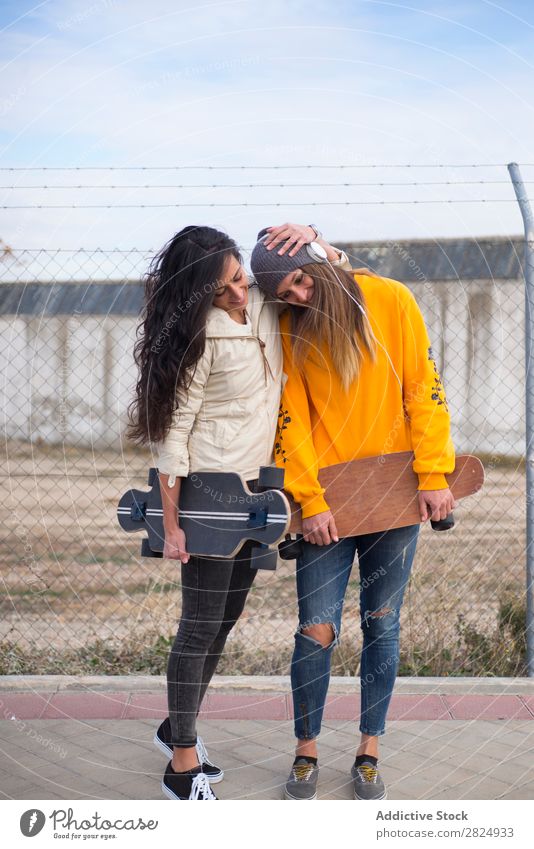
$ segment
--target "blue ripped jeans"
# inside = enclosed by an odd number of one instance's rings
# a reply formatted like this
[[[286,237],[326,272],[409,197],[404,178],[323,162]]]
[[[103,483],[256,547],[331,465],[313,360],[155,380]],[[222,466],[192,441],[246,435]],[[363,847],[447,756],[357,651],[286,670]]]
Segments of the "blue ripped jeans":
[[[415,554],[419,524],[379,533],[344,538],[327,546],[318,546],[301,540],[302,552],[297,561],[297,584],[299,611],[299,628],[296,634],[291,670],[296,735],[298,739],[313,739],[319,735],[329,682],[332,650],[339,640],[343,603],[354,559],[358,555],[360,575],[360,619],[363,636],[360,677],[361,695],[360,732],[375,736],[384,734],[386,716],[397,673],[399,656],[400,609]],[[326,649],[315,639],[301,632],[319,622],[333,625],[334,639]]]

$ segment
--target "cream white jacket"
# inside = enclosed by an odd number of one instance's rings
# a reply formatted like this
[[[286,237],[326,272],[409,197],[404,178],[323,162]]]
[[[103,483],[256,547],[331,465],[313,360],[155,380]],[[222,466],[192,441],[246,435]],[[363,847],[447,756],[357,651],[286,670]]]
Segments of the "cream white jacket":
[[[271,464],[282,382],[282,356],[278,324],[279,304],[266,302],[255,284],[249,290],[246,325],[237,324],[223,309],[212,307],[207,319],[205,351],[197,363],[188,392],[181,395],[167,439],[158,444],[157,466],[160,472],[169,474],[169,485],[173,485],[176,477],[184,477],[193,472],[206,471],[237,472],[246,480],[257,478],[259,466]]]
[[[156,455],[154,463],[160,472],[169,475],[169,486],[174,485],[176,477],[184,477],[195,472],[237,472],[245,480],[257,479],[259,466],[273,464],[273,450],[283,378],[281,343],[279,333],[279,315],[284,306],[282,302],[267,302],[254,282],[249,288],[249,300],[246,325],[237,324],[223,309],[212,307],[207,318],[205,350],[196,366],[188,391],[178,396],[178,408],[174,414],[170,430],[165,440],[155,445]],[[341,251],[338,266],[350,268],[346,255]]]

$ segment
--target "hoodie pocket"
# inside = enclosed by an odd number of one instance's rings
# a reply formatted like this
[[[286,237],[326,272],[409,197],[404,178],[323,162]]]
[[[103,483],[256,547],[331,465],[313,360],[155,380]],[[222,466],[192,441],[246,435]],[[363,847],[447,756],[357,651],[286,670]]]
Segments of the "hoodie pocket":
[[[209,430],[215,445],[221,448],[227,448],[232,444],[234,440],[238,439],[242,430],[246,425],[250,415],[248,412],[247,404],[244,399],[234,399],[222,405],[216,416],[209,421]],[[247,446],[243,444],[243,450],[247,451]]]

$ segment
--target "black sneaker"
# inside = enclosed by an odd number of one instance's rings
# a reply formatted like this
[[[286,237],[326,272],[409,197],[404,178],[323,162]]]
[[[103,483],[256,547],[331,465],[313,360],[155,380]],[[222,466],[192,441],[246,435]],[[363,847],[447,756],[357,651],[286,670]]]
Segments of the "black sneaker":
[[[185,773],[176,773],[172,768],[171,762],[168,764],[161,784],[162,790],[167,797],[174,800],[217,800],[217,798],[211,789],[207,775],[202,770],[200,766]]]
[[[202,738],[197,737],[196,751],[199,762],[202,766],[202,771],[208,776],[208,780],[213,784],[218,783],[223,780],[224,776],[223,770],[211,762],[204,744]],[[153,740],[154,744],[168,757],[172,759],[173,753],[173,749],[171,741],[171,728],[168,716],[160,725],[155,734]]]

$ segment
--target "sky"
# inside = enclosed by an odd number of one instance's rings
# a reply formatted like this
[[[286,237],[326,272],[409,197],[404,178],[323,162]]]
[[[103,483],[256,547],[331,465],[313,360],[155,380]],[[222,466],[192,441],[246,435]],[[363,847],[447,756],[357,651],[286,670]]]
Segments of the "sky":
[[[316,224],[331,241],[507,235],[522,233],[522,223],[506,167],[511,160],[520,163],[524,179],[534,185],[534,129],[533,70],[534,8],[530,2],[390,2],[359,0],[354,2],[227,0],[220,2],[113,0],[47,0],[39,3],[0,0],[2,91],[0,98],[0,205],[112,205],[112,209],[0,209],[0,238],[13,248],[157,249],[185,224],[208,224],[226,229],[245,249],[251,248],[260,227],[291,221]],[[44,167],[92,170],[14,170]],[[459,181],[460,185],[409,185]]]

